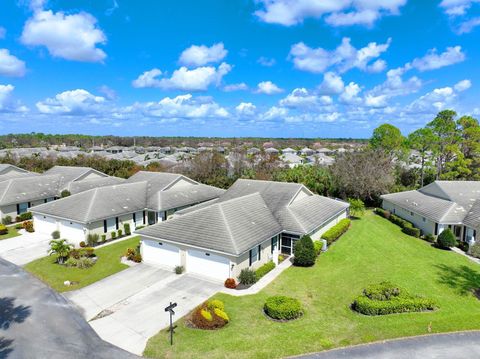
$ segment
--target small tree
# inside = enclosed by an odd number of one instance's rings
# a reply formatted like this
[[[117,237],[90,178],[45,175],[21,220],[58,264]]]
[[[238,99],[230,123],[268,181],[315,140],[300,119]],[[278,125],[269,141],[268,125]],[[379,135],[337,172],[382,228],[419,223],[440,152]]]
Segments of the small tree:
[[[438,247],[445,249],[448,249],[457,245],[457,241],[455,236],[453,232],[449,229],[445,229],[445,230],[441,232],[437,239],[437,243]]]
[[[350,205],[350,212],[351,216],[356,217],[362,217],[365,212],[365,205],[363,201],[361,199],[349,198],[348,201]]]
[[[53,240],[49,242],[50,246],[49,255],[53,254],[57,256],[57,263],[62,264],[63,264],[65,260],[69,255],[70,252],[73,247],[73,245],[69,244],[65,239],[61,239],[59,240]]]
[[[315,248],[312,240],[310,236],[304,235],[301,239],[296,242],[294,248],[294,265],[298,266],[307,267],[315,265],[316,255]]]

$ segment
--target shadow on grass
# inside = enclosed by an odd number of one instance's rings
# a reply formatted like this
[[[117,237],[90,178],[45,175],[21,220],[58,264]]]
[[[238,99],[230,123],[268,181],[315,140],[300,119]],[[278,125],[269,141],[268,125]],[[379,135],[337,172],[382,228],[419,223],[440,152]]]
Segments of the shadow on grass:
[[[15,298],[11,297],[2,297],[0,300],[0,329],[8,330],[12,323],[21,323],[25,321],[31,313],[30,307],[21,305],[15,306],[14,304]]]
[[[460,266],[451,266],[443,264],[438,265],[434,266],[439,269],[439,277],[438,281],[443,284],[447,285],[451,288],[456,290],[462,295],[472,294],[474,290],[480,288],[480,273],[474,270],[469,267],[464,265]]]

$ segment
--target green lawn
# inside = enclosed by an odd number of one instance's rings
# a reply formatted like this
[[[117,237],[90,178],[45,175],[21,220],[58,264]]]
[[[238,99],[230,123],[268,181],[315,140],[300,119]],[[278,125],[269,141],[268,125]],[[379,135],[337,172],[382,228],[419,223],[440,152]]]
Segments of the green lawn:
[[[185,358],[268,358],[281,357],[391,338],[427,334],[429,325],[432,333],[463,330],[480,329],[480,302],[471,293],[471,289],[480,287],[480,266],[457,254],[433,248],[426,242],[403,234],[398,227],[369,211],[361,220],[354,221],[350,230],[325,253],[320,256],[316,265],[311,268],[289,268],[259,294],[245,297],[235,297],[223,294],[215,296],[225,302],[225,308],[232,322],[219,331],[204,331],[186,328],[180,319],[173,348],[169,345],[167,332],[163,331],[150,339],[144,353],[146,357],[162,358],[166,357]],[[436,300],[440,308],[434,312],[399,314],[377,317],[364,316],[351,311],[349,305],[365,286],[383,280],[389,280],[408,289],[412,293],[427,296]],[[263,316],[262,307],[266,297],[275,294],[282,294],[296,297],[304,304],[306,311],[304,316],[296,321],[285,323],[272,322]]]
[[[0,240],[11,238],[15,237],[20,235],[15,227],[16,226],[9,226],[8,229],[8,233],[4,235],[0,235]]]
[[[95,265],[87,269],[81,269],[62,266],[55,263],[55,256],[47,256],[31,262],[26,265],[25,269],[33,274],[56,290],[60,292],[68,291],[78,289],[89,285],[108,276],[116,273],[129,267],[120,262],[120,258],[125,252],[127,248],[135,248],[139,242],[139,237],[134,237],[129,239],[100,248],[95,251],[98,259]],[[79,283],[68,287],[63,284],[67,280]]]

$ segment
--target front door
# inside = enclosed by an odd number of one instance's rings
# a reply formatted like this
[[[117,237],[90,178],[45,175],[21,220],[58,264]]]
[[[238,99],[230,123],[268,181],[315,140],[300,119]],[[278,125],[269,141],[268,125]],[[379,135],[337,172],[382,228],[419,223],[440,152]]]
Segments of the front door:
[[[158,213],[149,211],[147,215],[148,215],[148,225],[152,225],[156,223],[157,221],[157,214]]]

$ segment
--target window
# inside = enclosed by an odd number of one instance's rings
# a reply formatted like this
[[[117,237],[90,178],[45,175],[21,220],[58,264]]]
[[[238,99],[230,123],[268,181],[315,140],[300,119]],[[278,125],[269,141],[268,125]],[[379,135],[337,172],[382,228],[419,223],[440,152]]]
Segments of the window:
[[[423,222],[426,222],[426,218],[424,217],[422,217]]]
[[[276,236],[271,239],[271,252],[273,255],[273,253],[278,247],[278,236]]]
[[[115,231],[116,229],[116,225],[117,221],[116,218],[110,218],[104,221],[104,227],[105,233]]]
[[[21,203],[17,205],[17,214],[21,214],[26,212],[28,211],[28,207],[29,207],[28,203]]]
[[[259,247],[253,247],[255,248],[251,249],[249,255],[250,253],[249,264],[250,266],[258,260],[259,260]]]
[[[410,215],[413,216],[414,216],[414,212],[410,212]]]

